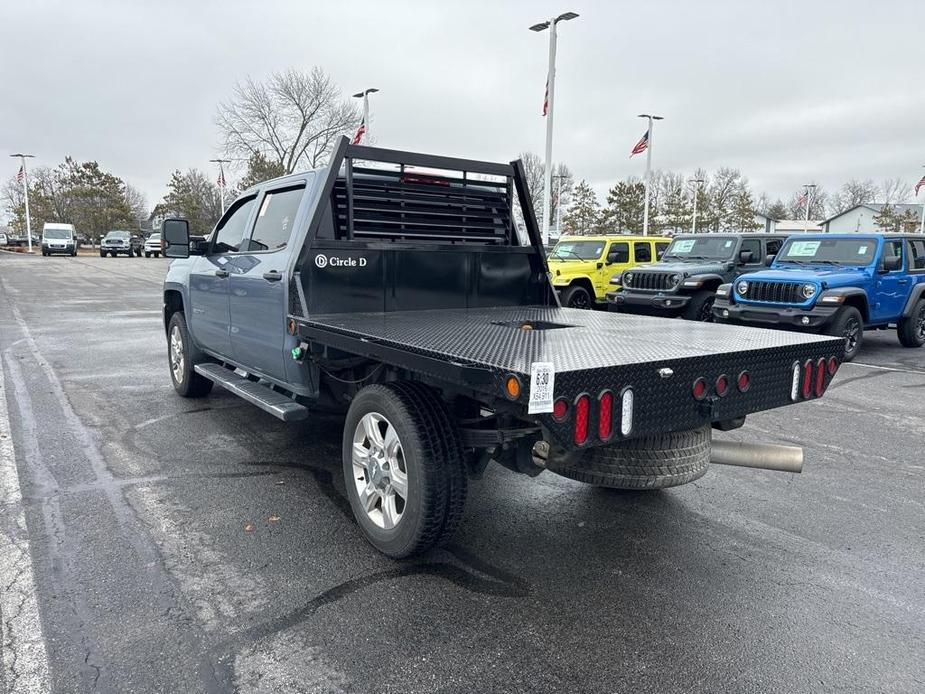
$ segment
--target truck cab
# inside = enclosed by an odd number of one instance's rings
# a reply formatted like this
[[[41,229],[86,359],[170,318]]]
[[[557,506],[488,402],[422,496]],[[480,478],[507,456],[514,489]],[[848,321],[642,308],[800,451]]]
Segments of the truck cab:
[[[648,315],[681,316],[689,320],[713,321],[712,308],[716,290],[722,284],[730,281],[738,274],[759,270],[777,253],[786,236],[760,233],[682,235],[675,237],[662,256],[660,262],[625,271],[612,278],[613,290],[605,295],[612,310]]]
[[[647,236],[603,235],[599,236],[573,236],[560,239],[549,255],[548,262],[553,285],[558,293],[563,306],[587,309],[604,302],[607,291],[611,288],[610,281],[613,276],[642,263],[649,263],[660,258],[671,241],[663,238]]]
[[[769,269],[741,277],[719,289],[713,312],[717,321],[792,329],[838,336],[845,339],[846,360],[854,359],[861,347],[864,330],[896,328],[899,341],[908,348],[925,346],[925,240],[917,235],[852,233],[840,234],[800,235],[789,237]]]

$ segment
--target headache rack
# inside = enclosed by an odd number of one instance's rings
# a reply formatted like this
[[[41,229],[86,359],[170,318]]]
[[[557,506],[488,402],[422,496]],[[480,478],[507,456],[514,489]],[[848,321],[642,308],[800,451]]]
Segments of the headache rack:
[[[356,146],[346,146],[343,163],[330,195],[332,239],[339,240],[404,241],[431,243],[510,245],[515,234],[514,219],[513,166]]]

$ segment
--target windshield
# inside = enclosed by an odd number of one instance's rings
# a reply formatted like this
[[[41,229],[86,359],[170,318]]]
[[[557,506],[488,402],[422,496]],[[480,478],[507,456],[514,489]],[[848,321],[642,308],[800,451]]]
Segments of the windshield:
[[[69,230],[53,229],[46,229],[43,233],[44,237],[48,239],[71,239],[71,233]]]
[[[156,232],[150,235],[147,240],[150,241],[156,241],[160,240],[160,233]]]
[[[128,239],[130,236],[129,232],[121,231],[112,231],[107,234],[105,238],[110,239],[117,239],[115,238],[124,239]]]
[[[804,263],[822,263],[857,266],[867,266],[875,259],[877,244],[876,239],[868,238],[847,238],[835,239],[827,238],[825,239],[789,239],[775,258],[775,264],[783,262]]]
[[[600,258],[604,248],[605,243],[602,241],[560,241],[553,250],[551,255],[553,257],[565,260],[569,259],[576,260],[594,260]]]
[[[726,260],[732,257],[736,246],[737,238],[717,237],[680,238],[673,240],[661,259],[692,259],[715,260]]]

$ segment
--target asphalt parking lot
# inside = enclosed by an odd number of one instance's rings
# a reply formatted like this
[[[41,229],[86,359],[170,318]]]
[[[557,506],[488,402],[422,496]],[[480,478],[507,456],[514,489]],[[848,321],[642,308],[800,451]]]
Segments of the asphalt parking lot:
[[[601,491],[546,473],[533,480],[494,466],[471,487],[465,520],[452,545],[423,558],[396,564],[369,548],[352,521],[339,478],[340,424],[333,415],[287,426],[218,388],[204,401],[183,400],[174,394],[168,373],[159,301],[166,259],[40,258],[0,254],[0,352],[2,376],[26,528],[18,524],[9,493],[0,526],[9,552],[27,546],[33,579],[7,564],[3,651],[0,691],[38,691],[45,680],[54,692],[831,692],[912,692],[925,690],[925,350],[903,350],[893,333],[869,334],[858,363],[844,366],[824,399],[754,416],[732,438],[804,445],[808,462],[802,475],[715,467],[697,483],[654,494]],[[24,631],[31,587],[42,630]]]

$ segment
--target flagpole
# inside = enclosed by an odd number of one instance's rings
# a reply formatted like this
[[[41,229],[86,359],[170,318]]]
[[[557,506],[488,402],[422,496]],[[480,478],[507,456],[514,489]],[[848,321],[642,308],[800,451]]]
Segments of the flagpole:
[[[218,159],[214,159],[209,162],[212,163],[218,163],[220,172],[219,179],[219,183],[221,214],[223,216],[225,212],[225,202],[224,191],[226,187],[226,181],[224,176],[223,165],[226,163],[231,163],[231,160]]]
[[[360,92],[352,95],[355,98],[362,98],[363,102],[363,115],[360,127],[363,129],[362,136],[368,138],[370,130],[369,111],[369,94],[379,92],[378,88],[368,88]],[[357,139],[355,135],[353,139]]]
[[[810,196],[816,187],[816,184],[804,184],[804,187],[806,190],[805,196],[806,200],[806,205],[804,225],[804,233],[808,233],[808,225],[811,201]]]
[[[691,182],[695,184],[694,191],[693,209],[691,233],[693,234],[696,233],[697,209],[698,197],[700,184],[704,183],[704,179],[695,179]]]
[[[25,160],[28,158],[34,158],[34,155],[20,153],[16,153],[9,156],[21,158],[21,167],[23,174],[23,183],[25,210],[26,225],[28,253],[32,253],[31,215],[30,214],[28,190],[28,174]]]
[[[651,161],[654,137],[654,121],[664,119],[660,116],[647,114],[639,114],[639,117],[647,119],[648,126],[647,131],[646,162],[645,181],[644,222],[643,235],[648,236],[649,204],[650,206]]]
[[[548,29],[550,30],[548,70],[547,75],[547,107],[545,117],[547,118],[543,202],[542,236],[543,246],[548,245],[549,237],[551,202],[552,174],[552,148],[554,105],[555,75],[555,67],[557,43],[557,25],[559,21],[567,21],[575,18],[579,15],[570,11],[544,22],[531,26],[530,30],[538,32]]]

